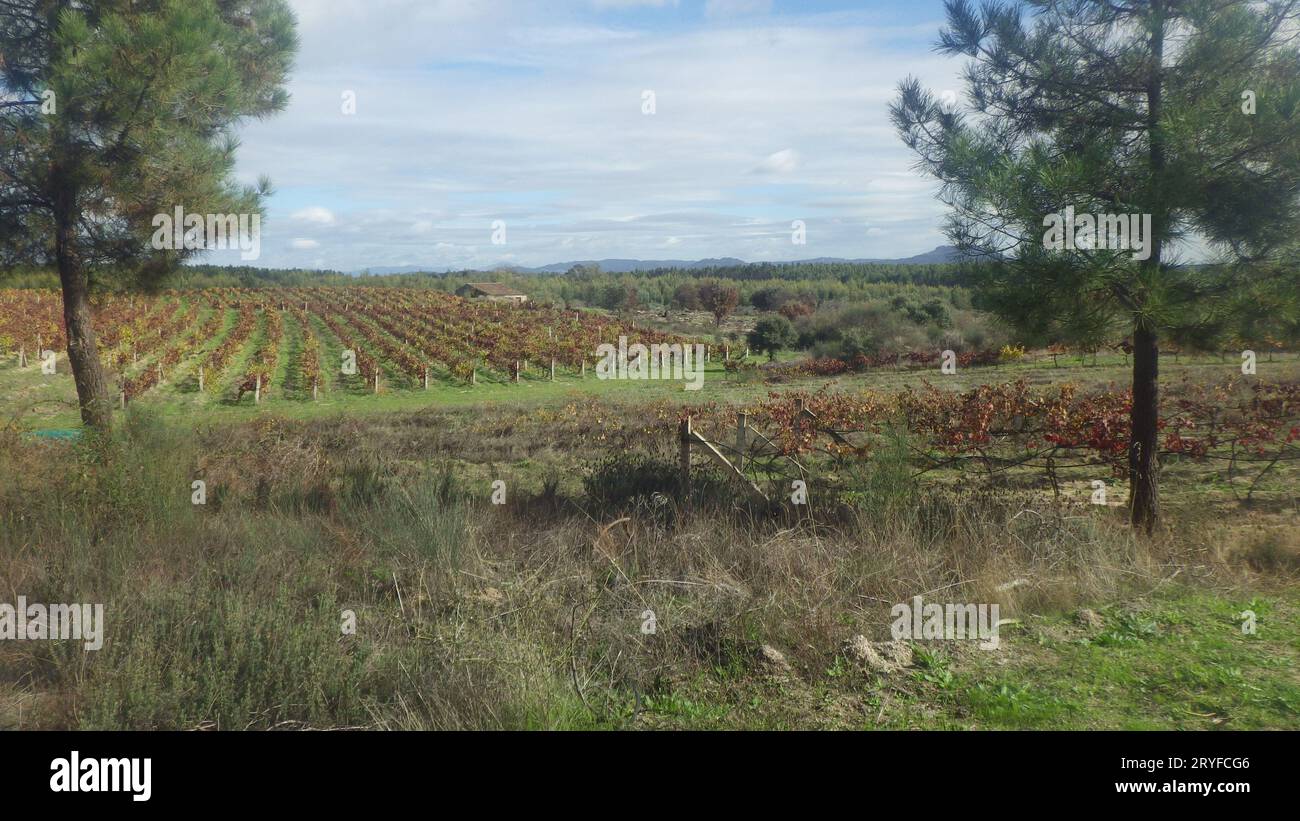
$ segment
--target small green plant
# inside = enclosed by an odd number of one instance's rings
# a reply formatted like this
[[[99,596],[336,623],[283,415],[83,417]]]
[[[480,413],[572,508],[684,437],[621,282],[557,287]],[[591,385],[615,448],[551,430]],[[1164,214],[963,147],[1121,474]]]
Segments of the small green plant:
[[[1026,350],[1024,346],[1013,346],[1008,344],[1003,346],[999,352],[999,360],[1003,362],[1014,362],[1022,360],[1026,354]]]
[[[1121,613],[1115,620],[1114,626],[1093,639],[1092,643],[1102,646],[1110,646],[1130,644],[1159,636],[1159,624],[1154,620],[1141,614],[1131,613]]]
[[[919,645],[914,648],[914,654],[920,669],[915,675],[916,680],[934,684],[942,689],[948,689],[954,684],[954,676],[949,667],[950,659],[942,650],[936,649],[932,650]]]

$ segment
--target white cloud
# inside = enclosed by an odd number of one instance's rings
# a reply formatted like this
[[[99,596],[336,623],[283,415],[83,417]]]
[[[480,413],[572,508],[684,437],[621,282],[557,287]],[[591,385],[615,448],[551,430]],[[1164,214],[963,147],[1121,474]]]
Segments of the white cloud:
[[[291,247],[296,250],[312,250],[320,247],[320,243],[315,240],[307,238],[295,238],[290,242]]]
[[[793,172],[799,167],[801,158],[798,152],[793,149],[785,149],[769,155],[753,170],[758,173],[771,174],[788,174]]]
[[[313,206],[297,211],[291,215],[292,219],[310,223],[326,225],[332,225],[335,221],[334,214],[329,210],[325,208],[317,206]]]

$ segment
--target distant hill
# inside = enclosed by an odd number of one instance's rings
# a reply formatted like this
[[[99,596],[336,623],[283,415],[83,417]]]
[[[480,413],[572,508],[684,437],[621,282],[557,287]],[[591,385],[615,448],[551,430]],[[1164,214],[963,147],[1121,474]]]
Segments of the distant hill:
[[[577,264],[597,264],[604,272],[619,273],[667,268],[688,269],[706,267],[744,265],[746,261],[735,258],[717,258],[698,260],[656,260],[614,259],[592,260],[558,263],[532,268],[512,266],[512,270],[516,270],[523,273],[564,273]]]
[[[479,271],[509,270],[523,274],[563,274],[576,265],[598,265],[603,272],[618,273],[674,268],[687,270],[697,268],[742,266],[750,263],[737,258],[718,258],[695,260],[648,260],[612,259],[567,261],[535,267],[501,265]],[[775,264],[813,263],[818,264],[869,264],[922,265],[951,263],[960,260],[956,249],[950,246],[938,246],[930,251],[910,257],[890,259],[863,258],[853,259],[824,257],[805,260],[781,261]],[[367,268],[364,272],[378,275],[429,272],[448,272],[456,269],[444,267],[407,266]]]

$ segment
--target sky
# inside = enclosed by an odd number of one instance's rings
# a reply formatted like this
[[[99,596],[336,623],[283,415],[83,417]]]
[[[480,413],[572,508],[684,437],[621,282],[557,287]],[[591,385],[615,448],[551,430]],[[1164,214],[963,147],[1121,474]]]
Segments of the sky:
[[[257,266],[345,270],[411,265],[438,270],[609,258],[789,260],[820,257],[893,258],[922,253],[944,242],[936,182],[921,175],[889,122],[887,109],[900,81],[911,74],[936,91],[958,90],[962,61],[937,55],[932,48],[943,23],[942,0],[537,0],[293,0],[301,43],[285,112],[242,127],[237,177],[247,183],[266,173],[272,181]],[[212,253],[200,261],[239,265],[238,254]],[[796,220],[806,242],[796,245]]]

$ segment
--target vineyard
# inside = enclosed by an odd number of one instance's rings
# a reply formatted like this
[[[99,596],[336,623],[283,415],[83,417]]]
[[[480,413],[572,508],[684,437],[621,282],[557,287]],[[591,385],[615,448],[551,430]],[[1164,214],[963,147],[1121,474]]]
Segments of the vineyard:
[[[474,302],[427,289],[312,288],[267,290],[220,289],[98,298],[94,305],[101,359],[111,371],[122,405],[160,390],[231,404],[275,398],[307,402],[329,392],[360,395],[426,389],[435,383],[459,386],[586,377],[598,345],[625,337],[644,344],[680,341],[604,314]],[[690,414],[699,430],[730,431],[740,409],[767,441],[769,456],[789,460],[823,457],[838,467],[864,460],[896,433],[907,435],[911,468],[919,475],[1039,476],[1058,495],[1062,484],[1082,476],[1124,478],[1127,471],[1130,395],[1126,389],[1084,389],[1070,381],[1032,386],[1024,378],[990,382],[965,390],[941,389],[927,381],[895,391],[827,390],[825,380],[867,369],[934,370],[940,352],[914,351],[842,362],[807,360],[764,370],[779,381],[801,375],[823,389],[793,385],[759,403],[743,399],[655,409],[663,432]],[[1244,376],[1223,381],[1174,385],[1161,397],[1161,458],[1207,466],[1238,495],[1251,500],[1267,475],[1300,460],[1300,384]],[[52,291],[0,291],[0,352],[29,365],[66,347],[59,296]],[[1006,353],[970,351],[956,356],[956,368],[997,365]],[[754,366],[723,354],[725,371]]]
[[[1070,383],[1038,389],[1023,381],[981,385],[968,391],[948,391],[931,385],[889,393],[773,392],[766,401],[744,408],[748,422],[765,431],[772,453],[792,459],[819,454],[842,466],[870,457],[899,433],[907,440],[908,460],[917,476],[941,470],[993,479],[1036,473],[1044,478],[1054,494],[1060,495],[1062,482],[1071,477],[1125,479],[1128,467],[1130,395],[1129,391],[1082,391]],[[1170,391],[1161,405],[1161,462],[1197,464],[1205,474],[1223,478],[1237,497],[1250,502],[1266,478],[1281,466],[1300,464],[1300,384],[1240,379],[1209,385],[1180,384]],[[710,407],[690,410],[697,422],[725,432],[733,426],[734,410]]]
[[[139,398],[169,382],[176,391],[204,394],[234,403],[247,396],[311,399],[325,390],[409,390],[426,388],[434,381],[470,384],[585,375],[600,344],[616,342],[621,335],[646,345],[680,340],[600,314],[472,302],[433,290],[304,288],[269,291],[234,289],[168,292],[155,296],[104,296],[93,304],[101,360],[111,369],[123,403]],[[57,354],[67,349],[60,297],[54,291],[0,291],[0,355],[17,354],[21,363],[31,364],[49,350]]]

